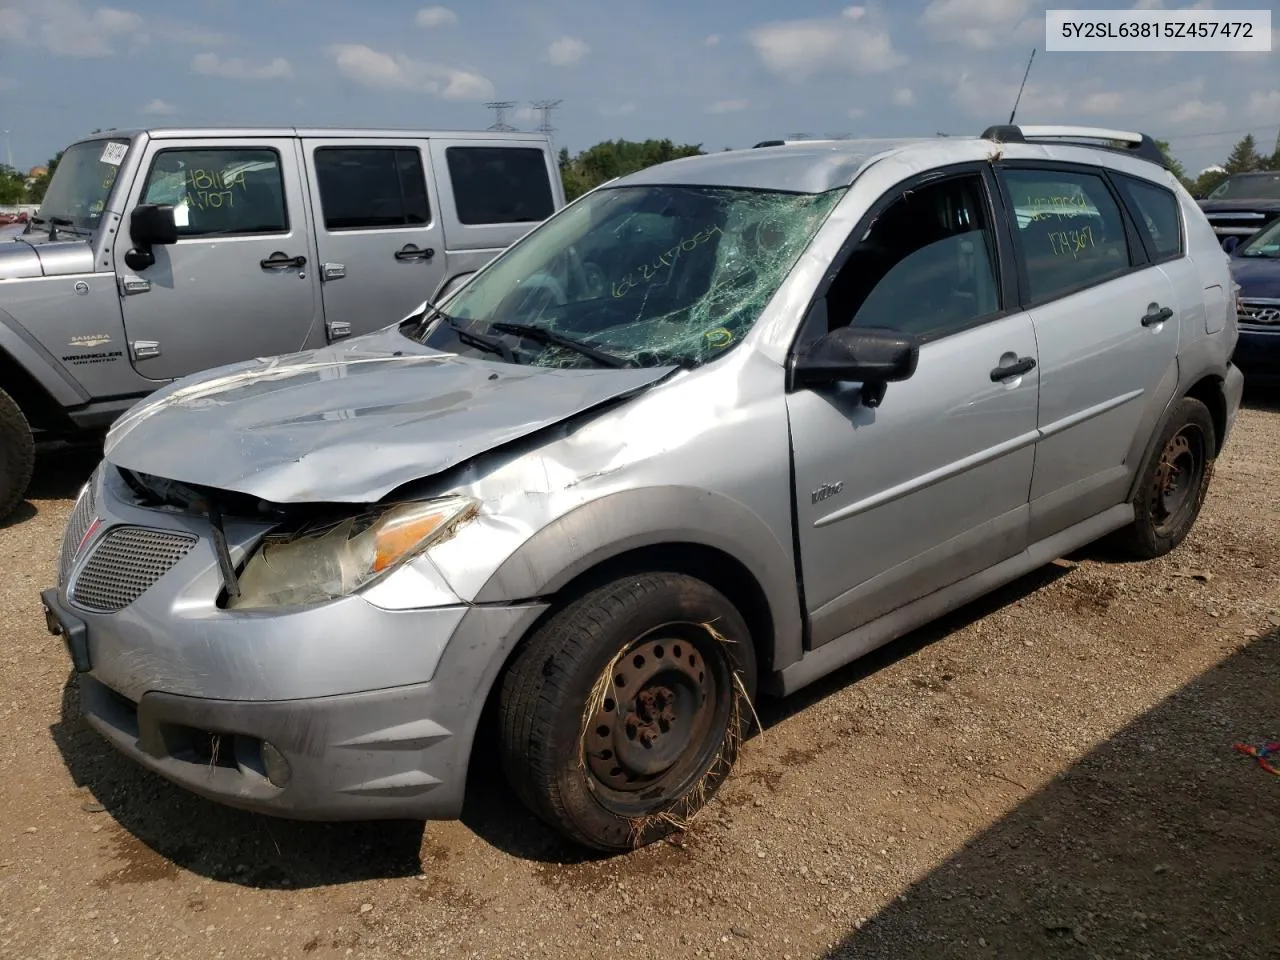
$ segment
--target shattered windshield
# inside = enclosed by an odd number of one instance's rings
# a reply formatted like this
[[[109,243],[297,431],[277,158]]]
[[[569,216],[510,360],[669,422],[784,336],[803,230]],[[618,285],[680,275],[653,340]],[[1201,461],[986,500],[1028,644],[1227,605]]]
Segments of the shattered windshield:
[[[62,155],[51,179],[37,215],[42,222],[57,218],[61,224],[87,230],[96,228],[114,187],[119,168],[129,149],[128,140],[94,140],[71,145]]]
[[[843,188],[816,195],[719,187],[637,186],[598,190],[551,219],[442,305],[448,316],[426,327],[407,325],[406,332],[439,349],[540,366],[696,366],[732,348],[747,333],[843,192]]]

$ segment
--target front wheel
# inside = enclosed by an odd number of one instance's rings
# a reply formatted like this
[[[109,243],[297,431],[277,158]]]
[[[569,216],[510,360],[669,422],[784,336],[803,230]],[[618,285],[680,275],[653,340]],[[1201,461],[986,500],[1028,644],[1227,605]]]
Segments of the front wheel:
[[[0,522],[8,517],[25,496],[33,473],[34,461],[34,440],[28,423],[17,403],[4,390],[0,389]]]
[[[1155,454],[1145,468],[1132,500],[1135,516],[1134,523],[1121,534],[1124,546],[1140,559],[1151,559],[1169,553],[1185,539],[1199,515],[1212,477],[1216,448],[1216,431],[1211,414],[1202,401],[1185,396],[1173,406],[1156,440]]]
[[[646,573],[620,579],[585,594],[549,619],[529,640],[505,674],[499,704],[503,766],[513,789],[536,815],[576,843],[611,852],[647,844],[683,826],[709,801],[729,773],[751,724],[757,665],[749,631],[739,612],[723,595],[703,581],[675,573]]]

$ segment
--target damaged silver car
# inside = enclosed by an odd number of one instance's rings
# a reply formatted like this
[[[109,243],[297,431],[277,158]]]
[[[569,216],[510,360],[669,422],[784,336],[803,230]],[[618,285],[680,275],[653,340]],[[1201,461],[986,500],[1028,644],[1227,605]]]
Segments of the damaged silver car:
[[[1228,265],[1202,212],[1137,134],[1002,128],[968,139],[787,144],[680,160],[608,183],[556,214],[449,295],[382,330],[328,348],[216,369],[166,386],[118,420],[66,526],[56,587],[42,593],[49,626],[69,648],[87,721],[123,753],[200,795],[247,809],[298,818],[458,817],[469,765],[496,757],[528,808],[576,843],[608,851],[651,841],[684,824],[717,792],[754,723],[757,692],[789,693],[925,622],[1082,545],[1113,532],[1142,558],[1174,550],[1194,524],[1240,401],[1241,375],[1229,362],[1236,335]],[[477,732],[491,710],[493,739]]]

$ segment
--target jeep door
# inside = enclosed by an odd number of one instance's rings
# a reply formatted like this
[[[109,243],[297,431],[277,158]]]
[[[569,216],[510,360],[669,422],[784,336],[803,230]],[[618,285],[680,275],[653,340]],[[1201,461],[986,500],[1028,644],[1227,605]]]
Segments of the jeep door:
[[[922,337],[917,370],[910,379],[889,384],[880,407],[862,406],[860,383],[794,390],[787,398],[795,476],[796,517],[805,602],[811,621],[810,646],[822,645],[887,612],[1011,557],[1027,546],[1028,495],[1033,466],[1039,376],[1035,336],[1029,317],[1016,308],[1008,234],[1004,232],[992,175],[980,165],[963,165],[901,183],[884,195],[855,228],[813,306],[794,348],[800,350],[831,330],[847,324],[893,328]]]
[[[299,167],[297,142],[290,138],[240,138],[223,140],[152,139],[130,196],[129,211],[140,203],[174,204],[178,238],[175,244],[152,247],[156,263],[135,273],[124,261],[130,245],[122,236],[113,253],[123,303],[124,324],[134,367],[148,379],[162,381],[228,363],[302,350],[319,319],[319,304],[310,253],[306,198]]]
[[[1103,168],[1039,161],[1000,164],[999,174],[1014,230],[1021,300],[1033,322],[1040,355],[1040,433],[1031,492],[1031,539],[1037,541],[1125,501],[1149,436],[1176,386],[1181,308],[1170,278],[1150,257],[1115,184]]]
[[[376,330],[400,319],[430,295],[444,277],[446,258],[439,206],[430,172],[430,156],[426,139],[341,139],[307,139],[303,142],[316,225],[316,244],[327,337],[331,341]]]

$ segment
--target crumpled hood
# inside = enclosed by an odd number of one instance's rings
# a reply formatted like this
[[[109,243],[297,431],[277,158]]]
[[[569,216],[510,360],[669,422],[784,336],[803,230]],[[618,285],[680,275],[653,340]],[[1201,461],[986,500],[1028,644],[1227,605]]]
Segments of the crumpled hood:
[[[1265,257],[1233,257],[1229,263],[1234,280],[1241,285],[1241,296],[1246,299],[1253,298],[1280,298],[1280,259]]]
[[[223,367],[180,380],[149,396],[117,420],[106,437],[105,458],[114,465],[168,479],[243,493],[272,502],[374,502],[405,482],[434,475],[488,450],[638,390],[666,376],[673,368],[562,370],[475,360],[428,349],[406,338],[393,327],[333,347]]]

